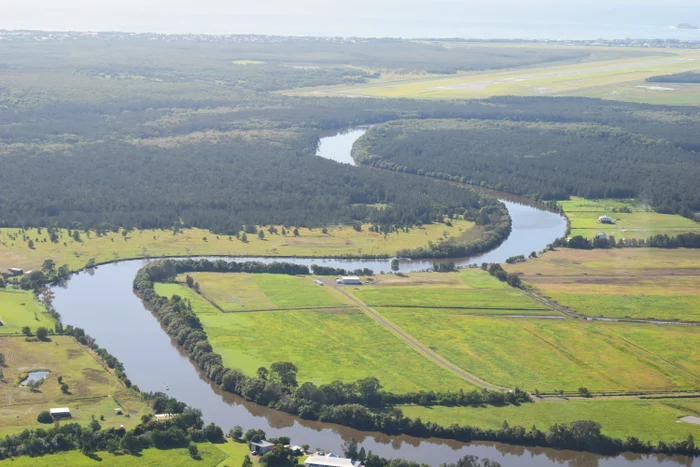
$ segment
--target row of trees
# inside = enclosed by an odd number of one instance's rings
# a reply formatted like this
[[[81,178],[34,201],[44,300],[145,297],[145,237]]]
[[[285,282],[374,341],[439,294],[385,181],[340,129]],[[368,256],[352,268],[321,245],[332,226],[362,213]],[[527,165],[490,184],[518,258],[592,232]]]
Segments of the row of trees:
[[[626,248],[645,247],[675,249],[676,248],[700,248],[700,234],[690,232],[673,236],[665,234],[658,234],[647,239],[628,239],[616,240],[614,236],[604,237],[597,237],[589,239],[579,235],[569,238],[560,238],[555,240],[551,245],[555,247],[566,247],[575,249],[614,248]]]
[[[430,400],[428,394],[396,395],[383,392],[377,378],[367,378],[351,383],[335,382],[318,386],[308,382],[297,386],[295,366],[284,361],[269,369],[261,368],[256,377],[247,376],[241,370],[223,367],[220,355],[214,352],[198,318],[188,302],[177,296],[169,298],[157,296],[154,289],[154,278],[150,273],[153,267],[157,278],[163,277],[160,261],[145,266],[138,272],[133,287],[154,312],[169,334],[183,347],[211,381],[227,391],[238,394],[251,401],[308,419],[340,424],[367,431],[378,431],[390,434],[405,434],[420,437],[437,437],[467,442],[478,440],[507,442],[517,444],[583,450],[605,454],[612,454],[624,451],[687,454],[700,454],[700,449],[696,448],[691,437],[684,442],[654,444],[631,437],[626,440],[613,439],[600,433],[600,425],[589,421],[580,421],[565,425],[555,425],[545,432],[534,427],[530,430],[520,427],[511,427],[506,424],[499,430],[491,430],[474,427],[454,425],[447,427],[404,417],[402,412],[387,405],[389,401],[440,403],[448,405],[496,403],[519,403],[527,399],[527,395],[519,391],[499,399],[485,391],[482,396],[455,393],[435,394]]]

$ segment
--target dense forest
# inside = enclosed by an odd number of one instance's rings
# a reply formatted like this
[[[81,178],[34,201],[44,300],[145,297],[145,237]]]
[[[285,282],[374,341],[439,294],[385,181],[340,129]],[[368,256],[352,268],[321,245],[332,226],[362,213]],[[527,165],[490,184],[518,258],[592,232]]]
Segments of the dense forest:
[[[354,145],[353,156],[358,163],[395,171],[464,182],[539,199],[566,199],[571,195],[593,198],[639,198],[664,213],[678,213],[691,217],[700,209],[700,155],[648,137],[603,125],[543,122],[539,123],[472,120],[397,121],[373,127]]]
[[[420,101],[404,99],[302,98],[261,91],[368,79],[374,62],[395,70],[494,68],[578,57],[578,49],[461,44],[448,49],[438,44],[396,40],[361,41],[247,37],[217,38],[146,36],[111,33],[75,37],[60,32],[40,40],[28,37],[4,41],[0,69],[0,185],[0,226],[49,226],[94,228],[198,226],[229,234],[247,224],[280,224],[311,227],[338,222],[368,221],[388,229],[441,220],[445,214],[465,214],[473,221],[489,203],[464,189],[403,175],[342,166],[313,156],[322,130],[402,119],[478,119],[497,128],[517,122],[555,122],[593,130],[533,129],[524,124],[511,134],[523,138],[529,156],[565,146],[568,157],[521,158],[516,166],[501,157],[467,170],[442,155],[439,167],[418,168],[538,197],[560,197],[570,193],[610,195],[640,192],[629,179],[642,172],[644,195],[666,212],[697,211],[697,198],[691,186],[697,172],[684,169],[700,146],[700,111],[691,107],[665,107],[577,98],[531,98],[507,97],[469,101]],[[500,138],[492,145],[500,130],[484,130],[473,146],[486,144],[484,155],[513,150],[513,139]],[[573,166],[591,171],[586,186],[569,171],[562,179],[549,177],[557,160],[572,160]],[[658,154],[683,161],[672,170],[658,170],[652,165],[673,166],[654,156]],[[433,146],[447,149],[461,143],[456,132]],[[611,170],[626,176],[609,182]],[[386,209],[371,208],[369,204],[388,204]],[[536,174],[542,164],[548,171]],[[424,131],[412,138],[428,137]]]
[[[700,72],[682,72],[674,74],[654,76],[646,79],[647,82],[676,83],[691,83],[695,84],[700,83]]]
[[[276,225],[317,227],[339,222],[372,222],[386,231],[388,227],[400,228],[440,221],[447,215],[457,213],[475,219],[480,208],[491,202],[468,190],[417,178],[409,178],[396,174],[387,175],[363,168],[357,169],[312,156],[316,142],[301,135],[297,138],[262,133],[257,139],[250,134],[221,137],[214,141],[168,146],[116,142],[76,145],[68,155],[61,149],[36,151],[30,146],[15,150],[5,161],[0,177],[5,202],[0,204],[0,221],[3,226],[52,226],[101,229],[126,228],[164,228],[197,226],[225,234],[235,234],[245,225]],[[368,207],[367,204],[388,204],[385,208]]]

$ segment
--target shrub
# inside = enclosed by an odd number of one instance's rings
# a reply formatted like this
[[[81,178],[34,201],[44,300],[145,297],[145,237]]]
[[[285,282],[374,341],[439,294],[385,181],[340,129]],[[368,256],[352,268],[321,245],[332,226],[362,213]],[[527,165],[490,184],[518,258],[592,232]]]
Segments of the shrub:
[[[53,418],[48,411],[41,411],[37,417],[37,421],[40,423],[49,424],[53,422]]]

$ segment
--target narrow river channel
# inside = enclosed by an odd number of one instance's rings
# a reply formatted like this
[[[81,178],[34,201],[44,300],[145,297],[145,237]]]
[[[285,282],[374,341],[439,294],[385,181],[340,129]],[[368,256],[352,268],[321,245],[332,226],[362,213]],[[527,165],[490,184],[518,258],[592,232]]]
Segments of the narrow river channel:
[[[220,390],[208,382],[162,329],[156,319],[132,292],[132,280],[137,272],[148,260],[131,260],[101,266],[92,271],[77,274],[63,287],[55,287],[54,305],[66,324],[81,327],[122,362],[130,379],[144,391],[164,391],[168,387],[168,394],[201,410],[206,421],[218,424],[226,431],[236,425],[263,429],[270,436],[289,436],[294,444],[306,443],[315,448],[329,449],[340,454],[343,442],[355,438],[367,449],[386,457],[402,457],[433,465],[454,461],[467,453],[498,461],[505,467],[517,466],[526,467],[564,465],[593,467],[650,466],[693,465],[693,460],[682,457],[623,455],[607,458],[587,453],[549,449],[520,447],[496,443],[463,443],[361,432],[336,425],[305,421],[289,415],[262,407]],[[561,216],[512,201],[505,201],[514,223],[510,237],[496,249],[479,257],[461,259],[454,262],[463,265],[485,261],[503,262],[507,257],[540,249],[565,232],[565,221]],[[347,162],[353,142],[365,131],[356,129],[349,133],[341,134],[342,144],[331,135],[321,141],[319,156],[328,157],[323,148],[333,148],[336,161]],[[348,268],[369,267],[377,272],[389,270],[388,260],[344,260],[292,258],[283,260],[308,265],[312,263],[336,265]],[[401,270],[406,271],[425,269],[432,265],[432,261],[412,261],[402,263]],[[274,258],[244,258],[270,261]]]

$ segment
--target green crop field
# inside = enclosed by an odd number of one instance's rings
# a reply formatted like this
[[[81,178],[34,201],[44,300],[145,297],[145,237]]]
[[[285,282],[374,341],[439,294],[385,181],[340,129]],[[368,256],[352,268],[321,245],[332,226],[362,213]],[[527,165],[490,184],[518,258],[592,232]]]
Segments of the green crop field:
[[[640,249],[596,250],[591,251],[563,249],[523,263],[504,266],[507,271],[520,273],[522,279],[545,296],[588,316],[602,317],[695,321],[700,321],[700,251],[687,249],[669,250],[641,248]]]
[[[441,308],[458,308],[488,310],[493,308],[496,313],[509,310],[513,312],[538,310],[547,315],[551,310],[518,291],[504,284],[480,269],[463,270],[458,275],[426,274],[409,274],[407,278],[395,278],[391,276],[379,279],[376,285],[363,287],[352,291],[355,296],[371,307],[385,307],[400,308],[404,307]]]
[[[690,433],[697,439],[700,435],[700,425],[678,422],[678,418],[688,415],[700,416],[700,399],[680,398],[672,399],[639,400],[635,399],[601,399],[539,402],[518,406],[476,408],[472,407],[442,407],[400,406],[405,416],[413,418],[419,417],[424,422],[430,421],[445,426],[453,424],[476,426],[484,428],[499,429],[505,420],[512,426],[520,425],[529,430],[533,425],[544,431],[555,423],[568,423],[579,420],[592,420],[601,424],[603,433],[618,438],[625,439],[629,436],[634,436],[644,441],[679,441],[687,438]]]
[[[0,384],[0,400],[13,402],[0,406],[0,435],[43,426],[35,420],[39,413],[52,407],[68,407],[72,414],[72,421],[87,424],[95,417],[105,416],[100,422],[103,427],[116,427],[123,425],[128,428],[140,422],[141,415],[148,413],[149,409],[134,391],[127,389],[70,336],[51,336],[50,342],[26,342],[22,337],[0,337],[0,351],[6,356],[6,365],[3,369],[5,383]],[[35,370],[49,370],[48,374],[36,393],[27,388],[19,385],[19,381],[25,377],[26,373]],[[59,375],[69,387],[69,394],[63,394],[57,381]],[[122,406],[125,415],[115,415],[113,409]]]
[[[299,277],[276,274],[244,274],[222,273],[194,273],[190,276],[200,285],[200,293],[207,299],[224,311],[234,311],[265,310],[283,308],[324,307],[347,305],[347,301],[330,288],[316,285],[310,277]],[[177,280],[184,281],[182,276]]]
[[[584,62],[554,63],[479,72],[460,72],[449,75],[418,74],[402,76],[390,75],[371,80],[367,83],[351,85],[346,84],[291,90],[284,93],[293,95],[358,96],[434,99],[456,99],[482,98],[504,95],[519,95],[582,96],[663,104],[700,105],[700,86],[684,85],[663,85],[661,89],[654,85],[660,83],[647,83],[644,79],[657,75],[698,69],[696,60],[700,55],[697,50],[648,49],[633,56],[625,56],[623,51],[616,57],[598,55],[601,50],[589,49],[594,57]]]
[[[530,391],[575,390],[581,386],[593,391],[612,390],[661,390],[692,389],[700,387],[700,376],[691,374],[656,355],[621,339],[612,332],[610,327],[567,319],[561,320],[490,317],[462,315],[451,313],[422,312],[409,309],[400,310],[377,308],[377,311],[427,346],[463,369],[491,383],[507,387],[520,387]],[[693,329],[688,345],[700,338],[700,331]],[[661,345],[667,337],[659,334],[657,342]],[[623,328],[627,324],[613,323]]]
[[[156,293],[165,296],[176,294],[190,299],[215,351],[222,355],[225,366],[242,369],[246,374],[253,375],[260,366],[267,366],[277,361],[290,361],[299,368],[298,382],[328,383],[338,379],[347,382],[370,376],[378,377],[386,389],[401,392],[423,389],[443,390],[470,387],[466,382],[431,362],[363,313],[354,309],[233,313],[222,313],[191,290],[178,284],[156,284]]]
[[[40,457],[21,457],[0,461],[0,466],[27,467],[43,466],[50,467],[95,466],[124,467],[160,467],[164,466],[173,467],[188,467],[192,466],[207,467],[213,467],[230,461],[232,466],[239,466],[242,462],[243,456],[230,457],[217,445],[206,443],[197,443],[200,459],[191,458],[186,448],[177,449],[161,450],[153,448],[143,450],[137,455],[115,455],[104,452],[96,452],[96,458],[91,458],[78,451],[73,451],[48,455]]]
[[[0,322],[2,322],[2,326],[0,326],[0,335],[20,334],[22,327],[29,326],[33,332],[38,327],[46,327],[49,329],[54,329],[54,322],[37,300],[32,292],[12,289],[0,289]]]
[[[679,215],[660,214],[652,211],[650,207],[632,200],[591,200],[579,198],[573,198],[572,200],[559,202],[571,224],[571,236],[580,235],[587,238],[593,238],[595,234],[602,231],[608,235],[614,235],[616,239],[629,238],[645,239],[658,234],[677,235],[681,233],[700,232],[700,224]],[[603,224],[598,221],[598,217],[606,215],[612,218],[616,224]],[[619,212],[622,208],[626,208],[633,212]]]
[[[80,241],[75,241],[65,229],[59,231],[58,243],[49,242],[46,230],[28,229],[24,232],[20,229],[6,228],[0,229],[0,270],[16,267],[27,269],[38,269],[46,258],[52,258],[57,265],[67,264],[73,270],[83,268],[91,258],[98,263],[134,258],[168,256],[224,255],[239,256],[303,256],[310,257],[372,255],[395,255],[398,250],[424,247],[431,241],[436,242],[445,237],[459,237],[475,226],[471,221],[453,220],[451,227],[441,224],[429,224],[403,232],[397,231],[389,235],[369,231],[370,224],[363,226],[362,232],[357,232],[350,226],[330,226],[326,235],[319,229],[299,228],[299,237],[267,234],[264,240],[248,234],[248,242],[243,242],[233,237],[217,235],[202,229],[185,229],[177,235],[168,230],[132,230],[124,237],[123,233],[108,232],[99,237],[93,230],[89,235],[82,232]],[[28,243],[21,240],[24,234],[34,241],[34,249],[29,248]],[[10,236],[18,235],[17,240],[12,240]]]

